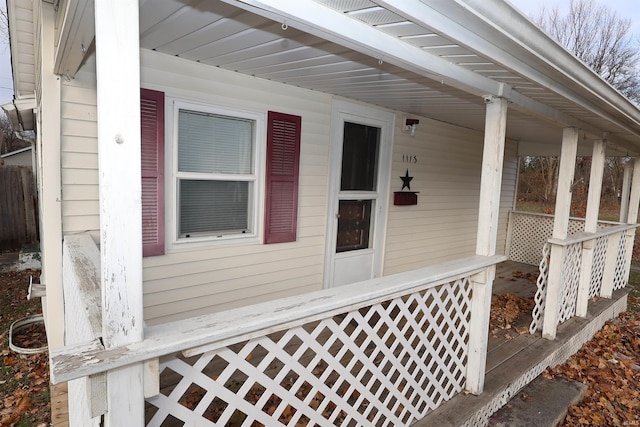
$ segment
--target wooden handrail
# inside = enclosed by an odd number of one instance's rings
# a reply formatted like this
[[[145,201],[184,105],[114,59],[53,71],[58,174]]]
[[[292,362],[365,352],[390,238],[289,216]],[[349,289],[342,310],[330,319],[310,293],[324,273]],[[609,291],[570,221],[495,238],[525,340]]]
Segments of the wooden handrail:
[[[637,228],[640,224],[622,224],[600,229],[593,233],[583,232],[574,234],[565,239],[550,238],[548,242],[555,245],[564,246],[587,241],[614,234]]]
[[[187,350],[189,354],[196,354],[259,336],[301,325],[306,323],[346,312],[421,290],[425,290],[478,273],[491,266],[507,260],[505,255],[473,256],[428,267],[369,280],[342,287],[323,290],[254,305],[145,328],[145,340],[110,350],[105,349],[99,341],[59,349],[51,352],[51,381],[56,384],[96,374],[131,364],[151,360],[165,355]]]

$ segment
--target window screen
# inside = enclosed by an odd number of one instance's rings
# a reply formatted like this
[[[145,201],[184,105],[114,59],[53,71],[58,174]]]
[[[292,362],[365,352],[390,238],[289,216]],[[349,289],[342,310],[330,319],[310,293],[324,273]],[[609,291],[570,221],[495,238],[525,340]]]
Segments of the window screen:
[[[250,120],[181,109],[178,114],[178,181],[177,185],[178,203],[178,235],[182,238],[201,236],[218,236],[251,233],[254,214],[252,201],[255,178],[253,167],[254,122]]]

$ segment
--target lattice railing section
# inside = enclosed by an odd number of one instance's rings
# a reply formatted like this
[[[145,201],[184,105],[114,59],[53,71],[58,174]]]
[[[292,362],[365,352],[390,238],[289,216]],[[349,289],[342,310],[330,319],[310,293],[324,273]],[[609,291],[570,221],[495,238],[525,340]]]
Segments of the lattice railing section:
[[[509,253],[508,255],[510,260],[531,265],[538,265],[541,261],[542,248],[552,234],[554,217],[550,215],[544,215],[515,212],[511,212],[510,219],[510,236]]]
[[[589,293],[589,298],[594,298],[600,296],[605,265],[608,240],[608,236],[602,236],[595,240],[596,242],[594,249],[593,260]]]
[[[534,299],[535,304],[532,313],[532,321],[529,330],[532,335],[535,332],[542,329],[544,314],[547,285],[549,271],[550,251],[551,246],[549,243],[545,243],[543,247],[541,260],[539,266],[539,273],[536,284],[537,284],[537,290]]]
[[[582,243],[580,242],[566,246],[565,251],[562,270],[562,283],[558,322],[562,323],[574,316],[576,312],[577,297],[580,280],[580,276],[582,256]]]
[[[469,332],[471,285],[469,277],[336,315],[279,332],[261,336],[192,357],[171,356],[161,359],[161,391],[158,396],[148,399],[148,426],[196,425],[203,426],[303,426],[307,425],[378,426],[402,426],[411,424],[463,390],[465,382]]]
[[[603,292],[604,281],[609,280],[608,285],[612,283],[614,291],[626,287],[628,275],[629,255],[629,240],[634,234],[626,234],[636,226],[622,225],[615,227],[601,227],[596,234],[583,234],[570,237],[566,240],[556,244],[564,246],[564,256],[562,260],[561,286],[559,298],[558,325],[575,316],[578,304],[578,292],[580,284],[584,242],[592,241],[593,249],[591,268],[589,279],[588,298],[599,297]],[[535,304],[532,314],[533,319],[529,329],[531,333],[542,329],[546,298],[547,300],[549,268],[550,264],[551,243],[545,243],[542,250],[542,258],[539,265],[540,273],[537,282],[537,291],[535,297]],[[614,250],[615,253],[607,254],[608,250]]]
[[[616,262],[614,278],[614,284],[613,289],[616,290],[621,289],[625,287],[627,283],[628,274],[627,267],[627,249],[628,251],[627,241],[629,238],[625,233],[621,233],[618,249],[618,253],[616,258]]]
[[[544,244],[552,237],[554,219],[553,215],[525,212],[510,212],[509,260],[532,265],[539,265]],[[584,231],[584,219],[576,218],[570,218],[568,226],[568,235],[572,235]],[[615,223],[605,222],[599,222],[597,227],[602,228],[611,227]]]

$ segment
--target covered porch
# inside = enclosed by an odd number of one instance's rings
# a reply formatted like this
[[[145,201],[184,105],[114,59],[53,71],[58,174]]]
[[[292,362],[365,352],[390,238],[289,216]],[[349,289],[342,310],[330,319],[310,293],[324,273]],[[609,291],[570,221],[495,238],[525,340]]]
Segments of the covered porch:
[[[339,290],[328,290],[239,309],[146,328],[144,341],[111,350],[101,349],[98,265],[98,250],[89,235],[65,238],[65,265],[68,269],[65,294],[78,296],[67,305],[70,319],[75,318],[77,329],[88,333],[71,338],[79,343],[52,354],[53,382],[68,382],[72,418],[83,412],[79,403],[86,397],[84,423],[106,409],[104,375],[139,363],[143,370],[145,426],[222,425],[350,425],[485,425],[490,416],[549,366],[561,363],[580,348],[604,323],[626,309],[627,289],[616,289],[607,297],[602,297],[604,271],[621,269],[615,265],[592,268],[591,279],[599,293],[589,297],[586,315],[574,316],[578,293],[570,276],[563,276],[561,312],[572,313],[557,326],[555,340],[544,339],[534,320],[536,311],[522,311],[506,329],[490,323],[492,316],[484,300],[509,294],[534,301],[542,286],[539,265],[509,260],[504,256],[477,256],[351,285]],[[619,242],[626,225],[610,225],[592,234],[576,233],[567,240],[584,238],[586,242],[612,238],[617,242],[604,247],[625,248]],[[551,232],[547,215],[513,213],[511,222],[524,221],[538,225],[538,233]],[[510,236],[511,245],[520,247],[532,243],[523,232]],[[487,275],[496,275],[491,284],[478,293],[480,280]],[[617,252],[604,259],[626,259]],[[540,264],[547,262],[543,251]],[[481,305],[474,299],[483,297]]]
[[[508,5],[500,0],[386,1],[139,1],[88,1],[36,2],[33,11],[38,44],[39,148],[55,185],[43,188],[48,224],[44,231],[48,326],[56,339],[50,355],[53,383],[69,382],[70,416],[74,425],[136,426],[203,425],[409,425],[425,421],[468,393],[488,401],[467,418],[481,424],[515,388],[496,382],[522,355],[535,353],[516,375],[522,387],[549,364],[574,352],[574,346],[547,355],[546,349],[566,340],[576,346],[598,328],[598,323],[622,309],[640,200],[640,160],[632,160],[624,183],[622,216],[615,224],[598,223],[599,199],[606,153],[640,155],[640,111]],[[308,233],[278,252],[259,235],[262,198],[255,197],[256,234],[251,241],[214,242],[215,235],[179,248],[179,237],[159,244],[169,258],[143,262],[140,89],[146,86],[169,91],[174,99],[210,104],[222,98],[236,109],[254,111],[257,124],[275,107],[297,113],[298,101],[305,100],[302,150],[313,174],[303,175],[300,206],[306,216],[296,227]],[[448,225],[426,229],[419,241],[410,227],[397,231],[404,219],[430,221],[428,209],[395,211],[395,228],[382,225],[378,255],[396,250],[395,259],[411,259],[385,272],[380,261],[370,279],[340,287],[323,287],[323,271],[307,269],[314,291],[195,316],[187,305],[203,299],[214,305],[218,272],[229,258],[242,262],[232,274],[248,267],[259,256],[287,265],[300,250],[307,251],[307,267],[326,263],[337,198],[330,174],[338,145],[327,143],[332,133],[340,133],[332,107],[345,100],[384,110],[395,118],[386,125],[399,145],[378,157],[404,174],[407,162],[420,174],[425,190],[430,188]],[[515,191],[503,198],[505,144],[520,156],[551,151],[562,158],[554,217],[511,214],[508,227],[502,226]],[[498,267],[508,259],[539,267],[529,332],[506,342],[494,341],[489,328]],[[586,219],[569,218],[575,162],[577,154],[593,156]],[[161,306],[172,315],[190,314],[189,318],[146,325],[147,306],[161,280],[166,287]],[[183,292],[182,281],[191,265],[211,265],[219,266],[199,273],[207,278],[193,284],[197,291],[176,312],[169,310]],[[456,231],[472,243],[433,259],[423,255]],[[154,179],[177,187],[181,172],[163,163]],[[391,173],[371,197],[386,201],[391,191]],[[445,168],[452,186],[428,187]],[[157,205],[173,219],[178,215],[174,199]],[[207,248],[214,247],[197,263],[187,256]],[[383,202],[377,208],[380,217],[395,207]],[[94,186],[82,193],[76,186],[85,179]],[[295,290],[300,280],[293,273],[286,284]],[[450,150],[442,165],[437,165],[445,145]],[[159,136],[176,135],[162,124]],[[464,155],[479,173],[457,160]],[[418,152],[433,163],[418,164]],[[402,234],[393,247],[382,244]],[[461,220],[454,214],[464,208],[468,214]],[[145,287],[152,269],[157,280]],[[233,258],[218,255],[232,247]],[[265,185],[256,174],[255,186]]]

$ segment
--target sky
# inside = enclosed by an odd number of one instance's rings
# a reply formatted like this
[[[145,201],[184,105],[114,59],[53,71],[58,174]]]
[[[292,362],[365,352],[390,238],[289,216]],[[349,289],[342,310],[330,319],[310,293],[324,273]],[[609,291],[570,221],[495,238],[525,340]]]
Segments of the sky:
[[[631,33],[640,36],[640,0],[595,0],[596,3],[604,5],[616,13],[619,17],[626,18],[631,20]],[[542,6],[548,9],[558,6],[561,12],[568,10],[570,0],[506,0],[529,17],[537,16]]]
[[[7,40],[0,40],[0,105],[10,102],[13,98],[11,65],[10,62],[10,52]],[[629,18],[632,22],[632,33],[640,37],[640,0],[594,0],[605,5],[622,17]],[[568,9],[570,0],[508,0],[513,5],[519,9],[526,15],[531,17],[537,15],[542,5],[551,8],[555,6],[559,6],[561,11]],[[0,0],[0,8],[6,8],[6,0]]]

